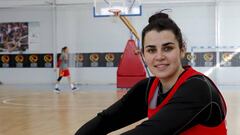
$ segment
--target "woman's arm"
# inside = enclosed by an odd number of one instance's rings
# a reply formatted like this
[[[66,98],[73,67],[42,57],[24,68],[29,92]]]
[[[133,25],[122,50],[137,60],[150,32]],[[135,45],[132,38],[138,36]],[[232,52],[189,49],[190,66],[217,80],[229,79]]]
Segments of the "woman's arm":
[[[100,135],[104,135],[118,129],[133,123],[146,117],[147,115],[147,104],[145,98],[146,91],[148,82],[148,79],[145,79],[136,84],[133,88],[132,87],[126,95],[125,95],[118,101],[105,110],[100,113],[97,114],[97,116],[85,124],[77,131],[75,135],[93,135],[95,134]]]

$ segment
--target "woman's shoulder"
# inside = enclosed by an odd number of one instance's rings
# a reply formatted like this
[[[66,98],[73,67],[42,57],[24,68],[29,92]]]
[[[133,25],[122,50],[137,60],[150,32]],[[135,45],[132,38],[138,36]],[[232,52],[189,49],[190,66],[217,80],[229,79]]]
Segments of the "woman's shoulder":
[[[149,91],[150,88],[153,82],[156,77],[148,77],[146,78],[145,78],[137,82],[130,90],[135,91],[135,90],[138,91]]]
[[[141,80],[137,82],[135,86],[139,87],[137,86],[141,86],[145,85],[143,86],[147,85],[151,86],[152,83],[156,77],[152,76],[150,77],[148,77]]]
[[[191,97],[191,98],[195,97],[194,98],[200,97],[200,98],[204,97],[208,98],[211,92],[214,87],[212,83],[207,79],[208,78],[202,75],[196,75],[198,76],[194,76],[189,78],[182,84],[177,92],[178,93],[182,95]]]
[[[195,75],[197,76],[193,76],[189,78],[185,81],[185,85],[191,88],[192,87],[196,88],[200,88],[203,89],[201,88],[213,89],[217,89],[216,85],[215,84],[211,79],[211,78],[208,77],[204,75]]]

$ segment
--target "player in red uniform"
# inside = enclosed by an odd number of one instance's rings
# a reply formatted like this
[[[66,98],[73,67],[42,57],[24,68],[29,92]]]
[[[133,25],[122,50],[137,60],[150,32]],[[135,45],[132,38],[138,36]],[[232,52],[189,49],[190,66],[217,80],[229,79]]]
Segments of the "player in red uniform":
[[[72,90],[76,90],[77,89],[71,81],[71,78],[69,68],[69,51],[67,47],[65,47],[67,46],[63,47],[61,51],[61,55],[59,57],[57,65],[59,68],[59,76],[55,85],[55,92],[60,92],[59,86],[60,80],[61,82],[62,77],[67,77],[69,83]]]
[[[101,112],[95,117],[80,128],[76,133],[76,135],[104,135],[133,123],[144,118],[148,117],[148,119],[133,129],[121,134],[124,135],[204,135],[226,135],[227,131],[225,122],[226,114],[226,106],[223,98],[220,92],[213,82],[208,77],[188,66],[182,66],[181,59],[183,59],[185,55],[186,49],[182,36],[180,28],[175,23],[168,15],[160,12],[154,15],[149,18],[149,24],[143,29],[142,36],[142,52],[146,63],[151,72],[154,76],[143,80],[139,82],[130,89],[127,94],[123,96],[120,100]]]

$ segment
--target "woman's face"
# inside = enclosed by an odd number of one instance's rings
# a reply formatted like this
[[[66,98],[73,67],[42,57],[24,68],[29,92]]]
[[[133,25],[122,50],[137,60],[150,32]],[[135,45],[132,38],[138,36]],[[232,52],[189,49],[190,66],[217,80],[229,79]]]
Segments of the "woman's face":
[[[175,36],[172,31],[166,30],[165,30],[158,32],[156,30],[152,30],[152,31],[147,32],[144,39],[144,57],[147,64],[149,68],[153,75],[162,79],[170,79],[175,76],[178,76],[178,71],[182,70],[182,66],[181,61],[185,54],[185,49],[186,48],[182,49],[179,48],[179,44]]]
[[[66,53],[70,52],[69,51],[67,47],[64,51]]]

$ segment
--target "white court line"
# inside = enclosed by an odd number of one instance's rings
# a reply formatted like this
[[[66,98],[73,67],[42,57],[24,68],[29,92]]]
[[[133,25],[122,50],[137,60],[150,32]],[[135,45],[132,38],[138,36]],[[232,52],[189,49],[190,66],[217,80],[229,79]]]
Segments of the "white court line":
[[[10,102],[17,99],[19,97],[0,97],[3,99],[2,102],[3,104],[15,106],[15,107],[13,108],[10,106],[4,106],[6,107],[0,106],[0,108],[10,108],[15,109],[17,108],[15,108],[16,106],[21,107],[35,107],[30,109],[48,109],[52,110],[65,109],[82,110],[101,110],[104,108],[102,107],[98,107],[89,105],[89,104],[85,106],[76,106],[72,107],[74,106],[62,105],[52,105],[54,106],[48,105],[44,105],[30,104],[26,104],[18,103]],[[36,108],[39,107],[41,108]]]

